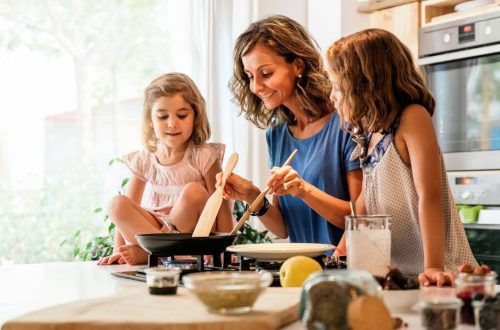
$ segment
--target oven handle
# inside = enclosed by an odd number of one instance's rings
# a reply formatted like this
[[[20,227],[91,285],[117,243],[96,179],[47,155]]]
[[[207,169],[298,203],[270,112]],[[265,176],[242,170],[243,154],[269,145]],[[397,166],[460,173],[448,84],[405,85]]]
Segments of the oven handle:
[[[500,53],[500,44],[496,44],[494,45],[481,47],[452,52],[438,55],[420,58],[417,62],[420,66],[447,62],[460,59],[464,59],[497,53]]]

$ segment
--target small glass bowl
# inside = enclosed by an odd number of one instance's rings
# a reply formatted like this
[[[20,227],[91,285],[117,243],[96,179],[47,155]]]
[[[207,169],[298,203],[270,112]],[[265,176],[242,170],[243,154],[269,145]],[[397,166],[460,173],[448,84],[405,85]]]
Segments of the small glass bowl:
[[[146,278],[146,283],[149,289],[149,293],[155,295],[176,294],[180,276],[181,270],[179,267],[168,267],[161,266],[157,267],[145,268]]]
[[[184,287],[194,294],[207,308],[210,312],[218,314],[242,314],[250,311],[259,296],[271,283],[273,278],[270,272],[255,272],[251,271],[239,272],[234,272],[207,272],[188,274],[183,277]]]

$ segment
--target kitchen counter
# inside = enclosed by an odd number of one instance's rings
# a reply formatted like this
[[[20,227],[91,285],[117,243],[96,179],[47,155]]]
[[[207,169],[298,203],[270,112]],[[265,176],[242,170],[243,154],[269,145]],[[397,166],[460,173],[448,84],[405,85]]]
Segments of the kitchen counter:
[[[98,266],[93,262],[70,262],[64,263],[33,264],[0,266],[0,326],[8,320],[39,309],[66,303],[80,301],[95,298],[101,298],[113,296],[120,292],[134,287],[142,288],[146,291],[145,283],[128,279],[118,278],[110,274],[112,272],[137,269],[137,266],[120,265],[106,266]],[[416,311],[406,314],[394,313],[394,316],[400,316],[408,325],[408,329],[421,329],[420,322],[420,316]],[[285,327],[284,330],[301,330],[305,328],[298,321]],[[475,329],[472,327],[462,326],[458,329]],[[495,290],[500,291],[498,284]]]

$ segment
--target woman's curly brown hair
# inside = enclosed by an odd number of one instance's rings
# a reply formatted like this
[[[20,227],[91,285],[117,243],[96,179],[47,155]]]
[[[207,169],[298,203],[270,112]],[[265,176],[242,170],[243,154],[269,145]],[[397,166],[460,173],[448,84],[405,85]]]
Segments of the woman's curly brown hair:
[[[271,125],[276,126],[284,122],[288,124],[294,124],[295,118],[291,111],[283,105],[281,105],[270,111],[266,109],[261,99],[250,91],[250,81],[244,70],[242,58],[258,44],[276,53],[284,58],[287,63],[291,63],[297,59],[301,59],[304,64],[302,76],[296,83],[297,88],[295,90],[299,102],[309,116],[313,118],[320,118],[332,112],[333,105],[329,98],[331,85],[324,69],[319,47],[302,25],[290,18],[279,15],[275,15],[252,23],[237,39],[233,53],[234,69],[229,85],[234,97],[233,101],[240,106],[240,114],[244,113],[244,117],[260,128],[265,128]]]
[[[339,79],[339,89],[344,97],[344,103],[349,113],[350,132],[358,136],[363,136],[370,132],[386,132],[400,115],[403,110],[410,104],[420,104],[432,115],[435,108],[435,101],[425,82],[422,72],[416,66],[409,50],[399,39],[390,32],[380,29],[367,29],[342,38],[330,46],[326,54],[326,59],[329,72]]]

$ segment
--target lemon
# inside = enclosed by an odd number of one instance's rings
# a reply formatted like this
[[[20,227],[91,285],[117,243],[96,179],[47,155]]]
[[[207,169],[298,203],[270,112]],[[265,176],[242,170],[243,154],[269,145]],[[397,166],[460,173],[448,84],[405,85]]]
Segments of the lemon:
[[[306,279],[310,274],[318,271],[322,271],[321,265],[315,260],[309,257],[303,256],[296,256],[289,258],[281,265],[279,275],[280,273],[280,283],[282,287],[301,287]]]

